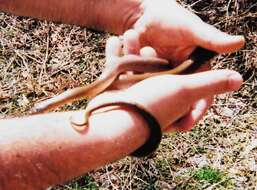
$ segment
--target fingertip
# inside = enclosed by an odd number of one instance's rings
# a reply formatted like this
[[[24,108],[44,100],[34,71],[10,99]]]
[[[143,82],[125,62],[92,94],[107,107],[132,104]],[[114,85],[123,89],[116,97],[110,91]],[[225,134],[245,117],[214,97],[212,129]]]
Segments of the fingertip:
[[[120,37],[114,36],[112,36],[108,38],[106,43],[107,45],[112,44],[120,44],[121,42],[119,38]]]
[[[192,98],[192,101],[197,101],[195,100],[200,99],[209,96],[221,94],[238,90],[241,86],[243,82],[242,76],[237,72],[235,71],[225,69],[223,70],[217,70],[204,72],[185,76],[183,81],[187,83],[185,84],[187,91],[190,95],[189,97]]]
[[[125,37],[129,37],[127,38],[132,37],[133,37],[137,35],[137,33],[134,29],[130,29],[126,31],[125,31],[123,35]]]
[[[122,44],[121,40],[117,37],[115,36],[111,36],[113,37],[108,38],[106,44],[106,48],[105,53],[106,51],[106,56],[107,58],[111,56],[119,56],[121,55],[122,45]]]
[[[237,51],[245,45],[245,40],[244,36],[240,35],[231,35],[226,33],[219,30],[213,26],[203,22],[200,23],[201,27],[195,27],[193,33],[194,31],[195,39],[195,43],[200,46],[218,53],[228,53]]]
[[[229,86],[232,91],[240,89],[240,88],[243,83],[243,79],[241,75],[237,72],[234,71],[234,73],[231,73],[228,77],[229,82]]]
[[[222,40],[221,38],[221,43],[217,45],[216,51],[219,53],[227,53],[234,52],[238,50],[244,46],[245,44],[245,40],[244,36],[236,35],[232,35],[224,34],[224,36]]]
[[[140,50],[140,55],[143,57],[157,57],[157,52],[151,47],[147,46],[141,49]]]

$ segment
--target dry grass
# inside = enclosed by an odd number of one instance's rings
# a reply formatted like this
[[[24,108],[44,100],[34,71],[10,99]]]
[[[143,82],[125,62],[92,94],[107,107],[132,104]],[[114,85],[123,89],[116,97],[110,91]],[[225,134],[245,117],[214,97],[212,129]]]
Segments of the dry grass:
[[[244,85],[239,92],[219,96],[213,106],[205,117],[194,130],[188,133],[166,135],[157,153],[150,158],[141,160],[128,157],[118,162],[91,173],[69,184],[56,187],[55,190],[74,189],[166,189],[247,189],[256,190],[257,186],[257,76],[257,29],[256,25],[257,17],[257,4],[252,0],[244,0],[194,1],[180,1],[206,21],[225,31],[235,34],[245,34],[247,41],[246,47],[238,52],[219,56],[213,63],[214,68],[229,68],[239,71],[245,79]],[[35,102],[61,92],[69,88],[92,82],[99,74],[103,66],[105,40],[109,35],[88,30],[78,27],[39,21],[28,18],[16,17],[0,13],[0,117],[4,118],[16,116],[26,115],[29,109]],[[80,101],[60,109],[78,109],[86,106],[86,101]]]

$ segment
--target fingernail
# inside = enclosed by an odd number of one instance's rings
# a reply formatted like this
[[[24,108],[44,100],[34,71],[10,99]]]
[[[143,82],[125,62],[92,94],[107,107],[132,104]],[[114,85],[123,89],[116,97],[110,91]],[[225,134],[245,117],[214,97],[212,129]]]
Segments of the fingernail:
[[[234,42],[238,44],[239,46],[240,44],[240,47],[244,46],[245,42],[245,40],[244,36],[240,35],[234,35],[233,38],[234,38]]]
[[[238,90],[241,86],[243,82],[243,81],[242,77],[239,73],[235,72],[234,73],[229,75],[229,85],[232,90]]]

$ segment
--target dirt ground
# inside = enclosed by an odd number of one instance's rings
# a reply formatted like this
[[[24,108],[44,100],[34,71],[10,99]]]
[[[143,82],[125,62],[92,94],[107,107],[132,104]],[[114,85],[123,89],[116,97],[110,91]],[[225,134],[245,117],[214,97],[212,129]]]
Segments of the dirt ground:
[[[238,52],[218,56],[212,63],[214,69],[225,68],[233,69],[241,73],[244,78],[244,85],[238,92],[219,96],[206,116],[190,133],[166,134],[157,153],[147,159],[137,159],[128,157],[120,161],[97,170],[69,183],[58,186],[52,189],[59,190],[116,189],[146,189],[150,190],[159,189],[189,190],[200,189],[246,189],[257,190],[257,44],[257,2],[253,0],[213,0],[199,1],[185,0],[180,2],[185,6],[193,11],[205,21],[214,25],[218,28],[231,34],[244,34],[247,40],[246,46]],[[30,108],[36,102],[59,93],[67,89],[93,82],[99,75],[104,65],[104,51],[106,39],[110,34],[96,32],[80,27],[35,20],[31,18],[15,17],[0,12],[0,118],[6,118],[27,115]],[[85,99],[63,107],[57,111],[83,109],[87,103]]]

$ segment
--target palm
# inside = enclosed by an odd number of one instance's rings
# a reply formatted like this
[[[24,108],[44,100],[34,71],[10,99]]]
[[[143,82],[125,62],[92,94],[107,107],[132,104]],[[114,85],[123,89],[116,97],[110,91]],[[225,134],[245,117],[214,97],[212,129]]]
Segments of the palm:
[[[144,6],[144,10],[143,14],[134,25],[134,29],[139,33],[139,39],[141,46],[150,46],[155,49],[160,57],[165,58],[172,61],[176,64],[186,59],[197,46],[201,46],[207,49],[221,53],[234,51],[240,48],[244,43],[244,38],[241,36],[231,36],[218,30],[212,26],[205,23],[197,16],[184,8],[174,1],[171,0],[155,1],[146,0],[143,5]]]
[[[196,45],[194,42],[192,33],[190,27],[197,24],[197,22],[202,22],[197,16],[186,10],[177,4],[171,1],[163,1],[161,5],[157,1],[153,1],[149,4],[145,6],[145,11],[142,17],[138,21],[135,25],[135,29],[139,32],[141,44],[153,47],[157,51],[158,55],[162,57],[176,62],[184,60],[188,55],[192,52]]]

